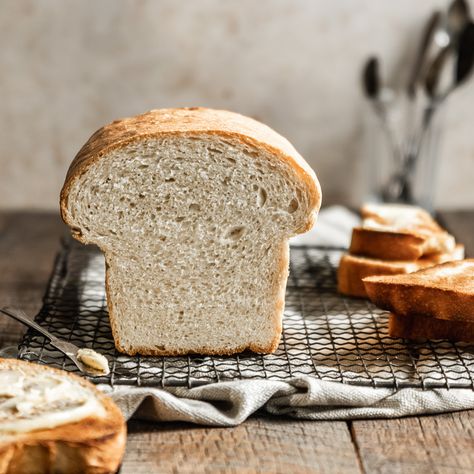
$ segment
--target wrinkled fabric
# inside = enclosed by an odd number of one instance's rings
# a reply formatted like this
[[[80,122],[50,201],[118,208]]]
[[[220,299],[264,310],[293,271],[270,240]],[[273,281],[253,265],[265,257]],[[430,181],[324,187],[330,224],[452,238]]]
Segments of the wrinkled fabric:
[[[412,415],[440,413],[474,408],[474,391],[469,389],[436,389],[426,390],[407,388],[397,390],[356,386],[335,382],[324,381],[309,377],[297,377],[286,382],[263,380],[254,380],[217,383],[194,388],[169,388],[165,389],[100,385],[100,389],[112,396],[128,420],[133,417],[153,421],[182,421],[211,426],[234,426],[241,423],[258,410],[262,410],[275,415],[283,415],[300,419],[317,420],[345,420],[363,418],[391,418]]]

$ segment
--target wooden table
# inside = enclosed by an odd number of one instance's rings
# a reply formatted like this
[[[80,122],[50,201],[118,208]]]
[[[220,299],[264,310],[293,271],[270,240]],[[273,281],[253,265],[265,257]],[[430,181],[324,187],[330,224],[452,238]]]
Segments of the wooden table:
[[[149,424],[137,421],[130,422],[126,456],[121,470],[122,474],[187,473],[255,473],[301,473],[305,472],[328,473],[363,472],[416,473],[474,473],[474,410],[434,416],[425,416],[391,420],[369,420],[325,422],[303,421],[259,415],[252,418],[236,428],[208,428],[179,423]],[[59,237],[67,232],[57,215],[49,213],[17,212],[2,212],[0,216],[0,305],[16,305],[33,315],[37,312],[59,243]],[[467,247],[469,256],[474,256],[474,211],[442,213],[440,217],[446,226]],[[0,318],[0,347],[16,345],[24,329],[20,324],[6,318]]]

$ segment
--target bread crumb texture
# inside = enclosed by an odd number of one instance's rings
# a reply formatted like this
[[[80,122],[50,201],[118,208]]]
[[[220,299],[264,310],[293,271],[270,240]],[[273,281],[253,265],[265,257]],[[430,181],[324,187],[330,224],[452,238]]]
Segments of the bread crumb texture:
[[[98,245],[106,255],[108,302],[112,328],[117,348],[129,354],[233,353],[249,348],[258,352],[275,351],[280,336],[285,286],[288,273],[288,238],[311,227],[319,208],[320,192],[316,178],[282,152],[228,131],[224,134],[211,130],[193,130],[184,132],[159,134],[140,139],[129,133],[132,141],[111,148],[83,168],[76,165],[63,190],[63,216],[81,241]],[[299,154],[295,160],[301,165]]]

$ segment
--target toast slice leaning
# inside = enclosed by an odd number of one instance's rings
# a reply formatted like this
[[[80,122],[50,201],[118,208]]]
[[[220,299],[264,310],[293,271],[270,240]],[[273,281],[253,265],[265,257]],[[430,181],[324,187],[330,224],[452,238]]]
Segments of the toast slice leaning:
[[[402,316],[392,313],[389,318],[389,335],[393,337],[418,340],[419,339],[445,339],[453,341],[459,341],[470,342],[474,341],[474,322],[458,321],[451,321],[418,315],[414,316]]]
[[[372,302],[381,308],[388,310],[401,316],[414,316],[418,315],[452,321],[463,321],[474,322],[474,259],[467,259],[454,262],[445,263],[409,274],[389,276],[371,276],[363,279],[366,291]]]
[[[351,254],[387,260],[415,260],[424,255],[440,253],[449,253],[454,251],[455,245],[455,239],[437,224],[428,212],[419,207],[394,204],[372,204],[361,207],[362,225],[353,229],[350,251]]]
[[[119,408],[88,381],[67,372],[32,363],[14,360],[0,359],[0,474],[41,473],[95,474],[116,472],[123,456],[126,437],[126,426]]]
[[[460,260],[464,258],[464,246],[461,244],[457,244],[453,252],[449,253],[429,255],[414,261],[395,261],[375,259],[347,254],[342,257],[339,264],[338,273],[338,292],[351,296],[367,298],[367,293],[363,282],[363,278],[371,276],[405,274],[410,273],[442,263],[456,260]]]

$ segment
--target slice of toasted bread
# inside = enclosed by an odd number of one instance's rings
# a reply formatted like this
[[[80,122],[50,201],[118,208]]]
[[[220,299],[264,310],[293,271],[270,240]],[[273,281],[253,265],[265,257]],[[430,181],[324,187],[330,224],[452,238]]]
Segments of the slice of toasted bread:
[[[401,316],[412,316],[419,315],[441,319],[456,321],[469,321],[474,322],[474,258],[441,264],[412,273],[390,276],[371,276],[363,279],[368,296],[375,304],[383,309],[389,310]]]
[[[458,321],[451,321],[418,315],[414,316],[402,316],[391,313],[389,319],[389,336],[408,339],[445,339],[453,341],[462,341],[469,342],[474,341],[474,322]]]
[[[63,371],[36,364],[14,360],[0,359],[0,474],[41,473],[91,473],[95,474],[116,472],[124,452],[126,435],[125,423],[121,412],[111,399],[105,396],[90,383],[79,377]]]
[[[350,248],[351,254],[387,260],[415,260],[424,255],[440,253],[449,253],[454,251],[455,243],[454,238],[437,224],[427,212],[417,206],[412,206],[388,204],[378,205],[364,205],[361,210],[363,221],[361,226],[354,228]]]
[[[428,255],[417,260],[411,261],[398,261],[374,259],[346,254],[341,259],[338,270],[338,291],[343,294],[359,297],[367,297],[367,293],[362,279],[366,277],[380,275],[393,275],[410,273],[442,263],[451,261],[464,259],[464,246],[461,244],[457,244],[454,251],[450,253]]]

